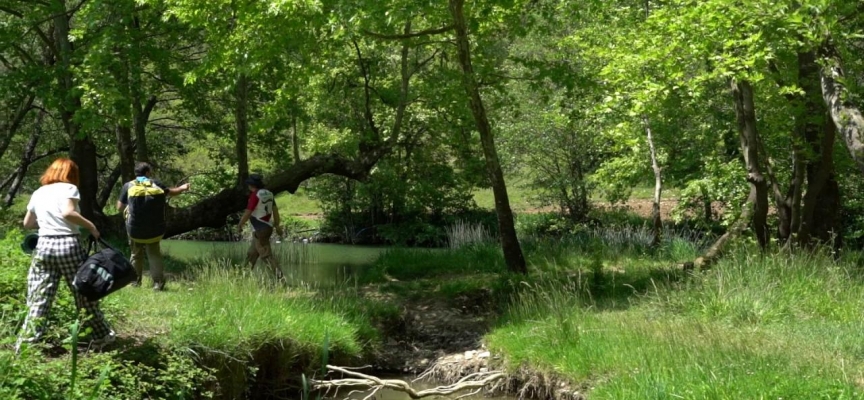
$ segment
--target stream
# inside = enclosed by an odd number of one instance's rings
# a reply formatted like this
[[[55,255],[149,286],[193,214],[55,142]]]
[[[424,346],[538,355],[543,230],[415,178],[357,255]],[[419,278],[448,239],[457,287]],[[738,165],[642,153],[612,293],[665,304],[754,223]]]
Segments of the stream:
[[[330,285],[351,283],[352,279],[361,269],[370,265],[383,252],[390,247],[378,247],[335,244],[304,243],[285,243],[273,242],[271,248],[279,258],[282,269],[291,280],[325,286]],[[243,260],[249,246],[249,242],[216,242],[177,240],[167,240],[162,242],[163,254],[186,261],[202,258],[227,257],[237,260]],[[264,268],[259,260],[258,268]]]
[[[352,284],[353,279],[362,269],[371,265],[382,252],[386,251],[391,247],[381,247],[312,243],[308,244],[298,243],[282,243],[272,242],[272,249],[280,259],[282,269],[293,283],[304,283],[322,286]],[[207,258],[229,258],[242,261],[249,246],[248,242],[218,242],[175,240],[162,241],[163,254],[180,260],[189,261]],[[409,400],[410,396],[401,392],[389,390],[381,390],[367,400]],[[462,399],[516,400],[516,396],[503,396],[487,397],[479,394]],[[410,384],[417,390],[429,389],[436,386],[436,382],[421,381]],[[363,400],[369,395],[369,391],[352,393],[347,399],[356,400]],[[413,375],[383,376],[382,378],[398,379],[410,382],[417,377]],[[444,397],[436,396],[428,399],[456,399],[470,392],[469,391]],[[331,399],[345,399],[349,391],[344,391]],[[257,268],[263,268],[260,261]]]

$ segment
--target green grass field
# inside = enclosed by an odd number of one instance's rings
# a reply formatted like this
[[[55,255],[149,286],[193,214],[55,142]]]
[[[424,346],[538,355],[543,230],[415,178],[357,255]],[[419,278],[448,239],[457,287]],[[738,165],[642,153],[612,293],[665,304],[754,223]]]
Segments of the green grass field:
[[[276,202],[280,212],[283,215],[302,216],[322,214],[321,205],[315,200],[308,197],[302,189],[300,189],[294,194],[287,193],[287,192],[279,194],[276,198]]]
[[[834,265],[829,257],[772,255],[768,258],[741,252],[724,260],[714,270],[677,283],[656,282],[653,290],[631,296],[628,302],[609,308],[600,301],[558,284],[537,285],[515,298],[501,325],[485,337],[489,348],[504,358],[506,367],[515,372],[526,365],[539,374],[565,380],[588,394],[590,399],[734,399],[745,398],[776,399],[864,399],[864,316],[864,284],[860,268],[850,261]]]

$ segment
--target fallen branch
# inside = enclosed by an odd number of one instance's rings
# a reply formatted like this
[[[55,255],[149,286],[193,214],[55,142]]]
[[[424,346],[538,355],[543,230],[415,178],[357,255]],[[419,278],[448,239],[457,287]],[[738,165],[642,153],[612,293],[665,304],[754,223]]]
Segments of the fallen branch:
[[[327,381],[313,380],[312,387],[316,390],[324,390],[328,392],[332,389],[363,387],[367,389],[373,389],[373,394],[382,389],[388,389],[403,392],[413,399],[419,399],[432,396],[444,396],[468,390],[478,391],[492,383],[505,378],[505,373],[498,371],[494,371],[471,374],[450,385],[440,386],[434,388],[418,391],[411,387],[409,383],[402,380],[384,379],[350,370],[345,368],[327,365],[327,369],[332,372],[338,372],[351,378],[336,379]]]

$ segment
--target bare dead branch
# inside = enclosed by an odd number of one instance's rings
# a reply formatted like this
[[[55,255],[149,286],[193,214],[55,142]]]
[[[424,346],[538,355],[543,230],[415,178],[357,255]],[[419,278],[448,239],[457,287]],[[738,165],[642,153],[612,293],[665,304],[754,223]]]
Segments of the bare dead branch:
[[[335,366],[327,365],[327,369],[332,372],[338,372],[349,377],[327,381],[313,380],[312,385],[313,389],[327,391],[347,387],[366,387],[373,390],[372,394],[382,389],[388,389],[403,392],[413,399],[419,399],[432,396],[445,396],[469,390],[478,392],[489,385],[506,377],[504,373],[500,371],[479,372],[469,375],[455,383],[424,390],[415,390],[409,383],[402,380],[384,379]]]

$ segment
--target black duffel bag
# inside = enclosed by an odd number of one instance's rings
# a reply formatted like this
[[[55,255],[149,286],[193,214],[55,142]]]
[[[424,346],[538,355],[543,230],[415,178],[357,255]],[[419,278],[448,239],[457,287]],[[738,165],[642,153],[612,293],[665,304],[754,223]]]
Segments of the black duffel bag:
[[[90,301],[96,301],[136,281],[137,275],[133,266],[123,255],[100,238],[98,242],[104,248],[90,256],[79,268],[74,278],[73,285],[78,292]],[[94,250],[96,240],[91,237],[88,249],[88,254]]]

